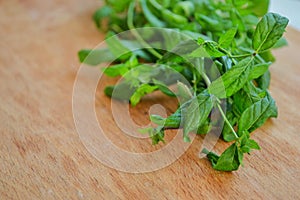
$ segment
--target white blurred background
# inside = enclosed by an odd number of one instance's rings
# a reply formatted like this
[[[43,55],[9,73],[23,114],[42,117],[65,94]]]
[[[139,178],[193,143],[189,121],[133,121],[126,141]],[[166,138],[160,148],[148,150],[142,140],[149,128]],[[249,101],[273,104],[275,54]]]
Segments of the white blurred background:
[[[289,18],[290,22],[289,25],[295,28],[300,31],[300,0],[270,0],[270,11],[278,13]]]

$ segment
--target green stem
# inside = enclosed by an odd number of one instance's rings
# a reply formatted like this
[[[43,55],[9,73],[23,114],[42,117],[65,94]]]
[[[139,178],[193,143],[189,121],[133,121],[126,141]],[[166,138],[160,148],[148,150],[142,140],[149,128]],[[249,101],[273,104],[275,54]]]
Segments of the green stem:
[[[233,55],[228,51],[225,49],[221,47],[217,47],[220,48],[218,49],[229,56],[227,57],[230,57],[235,65],[237,63],[235,59],[234,61],[234,58],[241,58],[251,56],[254,54],[252,53],[237,55]]]
[[[205,74],[204,67],[203,58],[198,58],[196,61],[196,68],[198,72],[199,72],[201,76],[204,80],[207,86],[208,86],[212,83],[211,82],[209,78],[206,73]]]
[[[163,58],[162,57],[162,55],[152,48],[140,35],[136,30],[136,29],[133,23],[134,11],[135,5],[135,1],[132,1],[129,7],[128,12],[127,24],[129,28],[138,41],[141,43],[144,48],[145,48],[152,54],[159,59]]]
[[[234,58],[238,58],[245,57],[252,56],[252,54],[244,54],[240,55],[229,55],[229,57]]]
[[[159,11],[163,9],[163,8],[157,1],[153,0],[149,0],[149,1],[153,7],[155,7],[158,11],[159,9]]]
[[[205,148],[203,148],[201,152],[201,153],[208,154],[211,152]]]
[[[256,54],[256,56],[259,60],[260,62],[265,63],[266,61],[258,54]]]
[[[194,96],[198,95],[197,94],[197,80],[196,73],[193,73],[193,82],[192,80],[193,84]]]
[[[219,46],[218,49],[224,53],[230,58],[231,58],[232,61],[235,65],[237,62],[234,58],[236,57],[232,55],[231,54],[231,53],[225,49]]]
[[[222,109],[219,103],[217,103],[217,106],[224,120],[229,127],[233,133],[236,139],[238,139],[239,138],[237,134],[231,125]],[[209,78],[205,73],[204,70],[201,70],[201,65],[199,61],[198,60],[197,65],[199,65],[200,69],[200,73],[204,80],[208,87],[211,83],[211,82]]]
[[[217,106],[224,120],[228,126],[229,126],[235,137],[237,139],[239,138],[237,134],[231,125],[222,109],[219,103],[217,103]],[[201,71],[200,73],[208,87],[211,83],[211,82],[207,75],[203,72],[205,71]]]
[[[207,75],[203,72],[202,71],[201,76],[202,76],[204,80],[208,87],[211,83],[211,82]]]
[[[233,127],[231,125],[222,109],[220,105],[221,104],[217,104],[217,106],[226,124],[228,125],[235,137],[237,140],[239,138]]]

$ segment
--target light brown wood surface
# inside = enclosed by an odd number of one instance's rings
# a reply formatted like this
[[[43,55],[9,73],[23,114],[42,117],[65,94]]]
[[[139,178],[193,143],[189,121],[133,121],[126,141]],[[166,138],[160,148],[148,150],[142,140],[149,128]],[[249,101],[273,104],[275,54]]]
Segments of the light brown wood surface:
[[[243,167],[232,173],[214,171],[207,160],[197,158],[204,137],[197,137],[189,148],[177,161],[166,167],[157,171],[139,174],[124,173],[105,166],[90,154],[81,141],[75,128],[72,112],[72,94],[75,77],[80,65],[77,58],[77,51],[82,48],[92,48],[103,39],[103,35],[97,31],[91,19],[93,12],[102,3],[97,1],[70,0],[62,1],[46,1],[30,0],[22,1],[12,0],[8,1],[0,1],[0,108],[0,199],[172,199],[300,199],[299,187],[300,181],[300,139],[299,135],[300,121],[300,61],[299,53],[300,45],[300,33],[289,27],[286,36],[289,42],[289,46],[275,52],[278,61],[271,67],[272,75],[271,91],[279,108],[279,119],[270,120],[252,135],[257,140],[263,150],[253,152],[251,156],[246,156]],[[163,146],[152,147],[149,139],[134,140],[123,134],[115,125],[111,116],[105,116],[110,110],[110,99],[103,95],[102,87],[115,80],[105,79],[98,86],[95,105],[98,118],[104,121],[110,140],[118,146],[129,151],[153,151]],[[157,100],[151,98],[147,100],[129,111],[138,124],[148,124],[148,108],[154,103],[163,101],[168,113],[175,109],[176,104],[170,104],[164,96]],[[221,141],[214,150],[219,153],[229,145]],[[175,136],[171,131],[168,136],[168,142]]]

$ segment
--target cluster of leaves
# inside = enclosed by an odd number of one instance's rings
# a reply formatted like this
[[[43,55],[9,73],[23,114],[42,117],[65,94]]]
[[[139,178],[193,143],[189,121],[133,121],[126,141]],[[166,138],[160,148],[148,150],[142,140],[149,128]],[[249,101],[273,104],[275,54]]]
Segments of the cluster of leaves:
[[[112,77],[123,76],[125,80],[118,85],[108,86],[105,90],[106,94],[115,98],[130,100],[132,105],[136,105],[143,96],[152,92],[158,90],[169,96],[180,96],[181,102],[175,113],[166,118],[155,115],[151,115],[151,121],[158,125],[155,129],[151,127],[142,131],[149,133],[154,144],[164,140],[165,129],[183,129],[183,137],[185,141],[190,142],[189,133],[207,134],[210,130],[210,116],[213,109],[217,109],[221,114],[225,123],[222,132],[223,140],[233,143],[219,156],[204,149],[203,151],[211,162],[214,169],[224,171],[230,171],[237,170],[241,164],[245,153],[249,153],[253,149],[260,149],[259,145],[250,138],[250,133],[264,124],[269,117],[277,117],[277,107],[267,88],[270,83],[270,77],[269,66],[275,61],[270,49],[286,45],[286,41],[282,36],[288,23],[288,19],[275,13],[267,13],[269,0],[255,0],[251,1],[243,0],[185,0],[106,0],[106,4],[94,13],[94,19],[97,26],[107,31],[107,37],[111,37],[123,31],[144,27],[156,27],[172,29],[189,36],[196,45],[190,45],[189,51],[184,52],[179,56],[153,47],[135,51],[130,51],[131,47],[135,47],[137,42],[147,43],[141,37],[138,32],[134,32],[134,39],[130,40],[117,38],[111,39],[107,49],[89,50],[80,50],[79,55],[80,61],[93,65],[108,61],[123,52],[130,52],[124,54],[116,60],[114,65],[103,70],[105,74]],[[188,45],[189,41],[181,42],[180,38],[167,33],[162,35],[163,40],[159,45],[166,47],[175,45],[179,51]],[[170,72],[170,68],[181,74],[193,87],[189,88]],[[168,89],[168,85],[177,83],[178,90],[177,94]],[[205,66],[213,64],[208,62],[208,57],[217,67],[217,72]],[[190,58],[189,62],[181,57],[183,55]],[[147,62],[156,63],[151,66],[146,64]],[[148,38],[155,38],[149,32]],[[222,102],[226,102],[226,106],[222,108]],[[195,65],[189,64],[191,59]]]

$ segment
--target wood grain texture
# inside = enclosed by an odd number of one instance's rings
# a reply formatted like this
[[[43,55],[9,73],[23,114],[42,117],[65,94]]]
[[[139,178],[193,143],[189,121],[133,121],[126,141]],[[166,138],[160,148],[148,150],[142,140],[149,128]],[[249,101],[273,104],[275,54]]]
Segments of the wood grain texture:
[[[93,157],[84,147],[76,131],[72,114],[72,93],[73,85],[78,68],[77,51],[83,47],[92,48],[104,38],[96,29],[91,19],[92,12],[100,5],[96,1],[68,0],[62,2],[57,0],[51,1],[28,0],[24,1],[12,0],[8,1],[0,1],[0,97],[0,199],[179,199],[300,199],[299,185],[300,181],[300,140],[299,136],[300,120],[300,75],[299,55],[300,43],[299,32],[289,28],[286,35],[290,45],[275,52],[278,61],[272,67],[272,84],[270,90],[277,102],[279,109],[279,119],[270,120],[252,135],[258,141],[262,149],[245,158],[245,166],[236,172],[228,173],[214,171],[207,160],[197,158],[204,137],[197,137],[187,151],[175,162],[169,166],[160,170],[143,174],[133,174],[121,172],[107,167]],[[107,120],[107,130],[111,133],[108,137],[119,147],[132,151],[151,151],[160,147],[152,147],[149,140],[131,141],[116,127],[112,125],[113,119],[109,116],[103,117],[105,113],[109,113],[110,100],[104,96],[101,88],[104,84],[99,84],[95,103],[98,119]],[[130,111],[137,123],[144,124],[148,122],[148,108],[159,100],[149,99]],[[220,142],[214,151],[221,152],[228,144]],[[168,112],[172,111],[177,105],[165,103]],[[115,80],[103,79],[104,83],[111,83]],[[167,140],[171,140],[174,134],[170,133]]]

